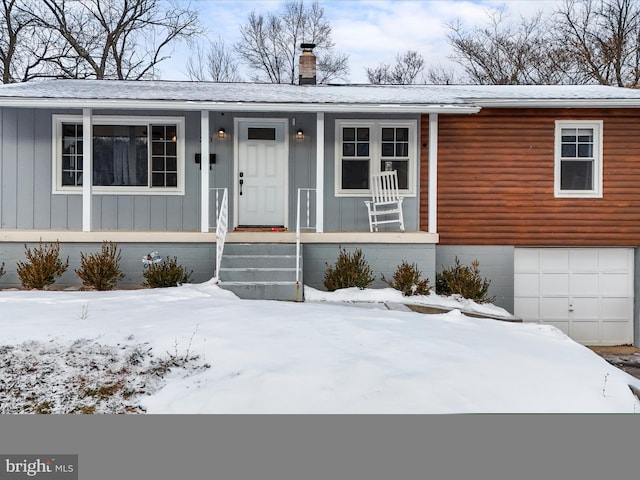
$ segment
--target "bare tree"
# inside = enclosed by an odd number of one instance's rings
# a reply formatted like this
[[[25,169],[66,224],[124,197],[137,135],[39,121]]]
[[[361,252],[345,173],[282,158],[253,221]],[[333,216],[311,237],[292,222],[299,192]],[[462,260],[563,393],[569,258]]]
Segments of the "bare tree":
[[[47,30],[38,28],[37,19],[31,14],[30,9],[35,3],[30,0],[1,0],[0,4],[2,9],[1,13],[2,19],[0,23],[0,71],[3,83],[22,82],[41,77],[56,76],[56,71],[53,64],[68,53],[66,46],[57,41],[57,37]]]
[[[404,85],[416,83],[419,73],[423,71],[424,67],[424,58],[417,51],[409,50],[405,53],[396,55],[396,62],[393,67],[388,64],[382,63],[373,68],[365,68],[369,83],[374,84],[393,84]]]
[[[376,67],[365,67],[367,78],[370,84],[387,84],[391,83],[391,74],[390,76],[391,67],[389,64],[381,63]]]
[[[202,48],[198,46],[194,55],[189,58],[187,64],[187,74],[190,79],[200,81],[208,80],[216,82],[236,82],[241,81],[241,77],[236,59],[232,52],[227,46],[220,36],[218,40],[209,44],[209,50],[205,53]]]
[[[484,84],[551,84],[572,83],[576,81],[573,66],[573,59],[568,54],[565,46],[551,27],[549,20],[538,14],[531,18],[522,18],[516,23],[509,23],[504,8],[489,14],[489,26],[469,30],[459,22],[449,25],[451,33],[447,37],[454,51],[453,60],[460,64],[471,83]]]
[[[636,0],[566,0],[558,11],[560,33],[568,53],[576,59],[576,70],[583,75],[585,82],[636,88],[640,87],[640,3]]]
[[[134,79],[153,78],[156,74],[156,66],[168,57],[165,52],[169,44],[180,39],[190,39],[200,31],[196,12],[182,6],[159,0],[42,0],[41,9],[36,13],[40,27],[57,33],[73,51],[72,58],[60,58],[57,65],[62,76],[77,78],[118,79]]]
[[[306,6],[303,1],[286,1],[282,12],[264,15],[253,12],[249,15],[247,23],[240,27],[241,40],[236,44],[235,49],[247,65],[254,73],[253,79],[275,83],[295,83],[298,77],[298,64],[299,48],[301,43],[315,43],[317,59],[317,80],[322,83],[345,77],[348,72],[348,57],[335,52],[329,23],[324,16],[324,10],[316,0],[310,6]]]
[[[423,75],[420,83],[425,84],[447,85],[463,83],[463,80],[459,79],[456,73],[452,67],[439,64],[429,67]]]

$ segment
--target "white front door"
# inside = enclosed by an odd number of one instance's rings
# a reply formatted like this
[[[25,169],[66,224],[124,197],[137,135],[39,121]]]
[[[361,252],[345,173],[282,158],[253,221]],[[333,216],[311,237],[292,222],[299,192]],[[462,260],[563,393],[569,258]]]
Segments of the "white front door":
[[[237,225],[241,227],[287,227],[287,186],[288,152],[286,140],[287,121],[281,119],[275,120],[263,119],[237,120],[236,167],[236,179]]]
[[[515,304],[514,313],[525,321],[533,321],[554,325],[578,342],[587,345],[613,345],[633,343],[633,296],[634,256],[632,248],[516,248],[514,261],[515,283]]]

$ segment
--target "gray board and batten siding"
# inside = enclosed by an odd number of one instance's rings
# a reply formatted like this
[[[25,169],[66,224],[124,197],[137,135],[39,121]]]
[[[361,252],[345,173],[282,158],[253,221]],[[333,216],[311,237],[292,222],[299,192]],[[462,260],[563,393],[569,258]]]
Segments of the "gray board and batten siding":
[[[82,226],[82,196],[78,194],[52,194],[52,114],[79,114],[78,110],[51,110],[24,108],[0,108],[0,228],[26,230],[80,230]],[[199,231],[200,207],[200,166],[195,163],[195,154],[200,152],[200,121],[198,112],[159,111],[94,110],[93,115],[144,116],[184,116],[186,124],[185,165],[185,195],[93,195],[92,210],[92,229],[96,231]],[[406,119],[417,120],[417,116],[358,115],[326,115],[325,120],[325,173],[324,186],[325,208],[325,231],[368,231],[368,221],[363,197],[335,197],[335,122],[337,118],[362,119]],[[316,181],[316,114],[300,113],[289,115],[289,229],[294,230],[296,221],[297,188],[314,188]],[[276,111],[254,114],[210,112],[211,152],[216,154],[216,162],[211,169],[212,181],[210,187],[230,188],[229,219],[233,219],[233,196],[237,182],[233,177],[234,118],[278,118]],[[409,197],[404,202],[406,230],[418,230],[418,197]],[[293,130],[302,127],[306,138],[300,142],[292,138]],[[216,138],[215,133],[221,126],[228,132],[228,137],[222,140]]]
[[[336,197],[335,190],[336,164],[335,159],[336,131],[335,126],[336,120],[413,120],[420,124],[420,115],[398,115],[360,114],[329,114],[325,115],[325,171],[324,187],[325,205],[325,231],[369,231],[369,226],[367,212],[364,201],[369,198],[365,196],[351,197]],[[403,202],[403,210],[405,227],[406,231],[419,231],[419,199],[417,195],[412,197],[406,196]],[[417,148],[416,171],[416,179],[420,178],[421,161],[419,157],[421,148]],[[385,225],[380,227],[380,230],[397,230],[397,225]],[[416,141],[420,141],[418,132]],[[416,192],[420,187],[416,185]]]
[[[2,108],[0,112],[1,141],[0,166],[0,228],[26,230],[82,230],[82,196],[78,194],[52,194],[52,114],[78,115],[79,111],[45,110]],[[185,115],[187,140],[186,145],[185,196],[141,195],[93,195],[92,210],[92,226],[93,230],[158,231],[197,231],[199,227],[200,180],[198,167],[194,162],[194,155],[199,149],[199,115],[189,112]],[[171,115],[175,112],[154,112],[133,112],[132,115]],[[125,111],[95,111],[94,114],[125,115]]]

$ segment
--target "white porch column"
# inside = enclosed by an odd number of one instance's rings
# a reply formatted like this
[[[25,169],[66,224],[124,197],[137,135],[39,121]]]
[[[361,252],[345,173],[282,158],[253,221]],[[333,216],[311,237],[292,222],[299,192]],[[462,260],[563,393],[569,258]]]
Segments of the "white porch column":
[[[82,230],[85,232],[90,232],[92,228],[92,189],[93,167],[93,152],[92,129],[92,110],[89,108],[83,108],[83,172],[82,176],[83,180],[82,191]]]
[[[201,111],[201,161],[200,165],[201,171],[201,232],[209,232],[209,167],[210,145],[209,140],[210,136],[209,125],[209,111]]]
[[[323,233],[324,229],[324,181],[325,139],[325,127],[324,112],[318,112],[316,122],[316,207],[316,233]]]
[[[429,114],[428,156],[428,233],[437,233],[437,169],[438,147],[438,114]]]

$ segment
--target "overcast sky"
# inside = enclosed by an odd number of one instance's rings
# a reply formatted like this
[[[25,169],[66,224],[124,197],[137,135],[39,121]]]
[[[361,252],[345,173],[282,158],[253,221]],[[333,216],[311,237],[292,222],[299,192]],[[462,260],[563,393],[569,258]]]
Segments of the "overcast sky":
[[[325,9],[325,15],[331,24],[336,50],[349,56],[350,73],[348,83],[367,83],[365,67],[374,67],[383,62],[393,64],[396,54],[410,50],[417,50],[424,58],[426,64],[448,64],[447,56],[451,53],[446,40],[447,24],[458,18],[465,25],[485,24],[488,11],[505,4],[515,21],[522,15],[528,16],[540,11],[553,11],[562,0],[511,0],[505,1],[483,0],[439,0],[429,1],[407,0],[321,0],[320,5]],[[282,1],[272,0],[248,1],[192,0],[191,4],[199,10],[201,19],[211,39],[222,37],[228,45],[232,45],[239,40],[239,26],[246,23],[249,13],[254,9],[258,14],[281,10]],[[178,47],[173,53],[172,58],[161,64],[161,78],[169,80],[186,80],[186,61],[191,52],[184,47]]]

